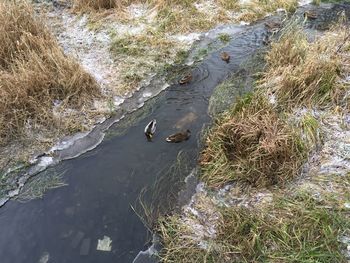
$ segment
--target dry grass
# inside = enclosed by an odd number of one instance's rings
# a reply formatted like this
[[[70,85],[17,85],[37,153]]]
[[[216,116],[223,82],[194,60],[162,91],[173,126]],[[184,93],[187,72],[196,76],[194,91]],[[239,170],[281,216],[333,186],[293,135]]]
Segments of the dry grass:
[[[99,95],[99,88],[94,79],[88,74],[73,60],[66,57],[56,41],[41,22],[35,17],[30,6],[24,2],[1,2],[0,7],[0,86],[0,145],[18,136],[24,136],[25,131],[29,128],[34,130],[41,129],[52,130],[53,127],[60,128],[63,134],[79,128],[79,124],[60,118],[53,113],[53,106],[55,101],[61,102],[61,108],[80,110],[91,103],[92,98]]]
[[[74,10],[86,12],[96,10],[115,9],[122,21],[127,21],[128,17],[125,12],[126,8],[132,4],[147,4],[150,12],[153,10],[157,11],[156,21],[157,27],[159,31],[176,33],[183,32],[192,32],[195,30],[208,30],[217,24],[217,20],[223,21],[228,20],[227,16],[221,12],[214,17],[210,16],[206,13],[198,11],[194,4],[198,1],[192,0],[171,1],[169,0],[133,0],[117,1],[101,0],[97,1],[85,0],[74,0]],[[235,1],[222,0],[218,2],[219,6],[223,6],[228,9],[233,8]]]
[[[202,154],[200,161],[203,173],[202,178],[209,186],[217,187],[234,180],[245,182],[257,186],[268,186],[278,184],[282,185],[297,175],[303,162],[305,149],[297,133],[283,120],[279,116],[263,97],[258,95],[250,95],[244,99],[223,116],[210,132],[206,142],[206,147]]]
[[[170,6],[183,6],[187,7],[197,1],[191,0],[177,0],[173,1],[167,0],[73,0],[75,10],[86,11],[106,9],[116,8],[121,10],[127,7],[132,4],[136,4],[143,3],[149,4],[153,7],[159,9],[163,9]]]
[[[141,3],[148,4],[154,8],[156,8],[159,10],[163,10],[167,8],[176,6],[186,8],[193,7],[193,4],[199,2],[196,0],[73,0],[75,8],[78,10],[89,10],[93,9],[97,10],[102,9],[108,9],[115,8],[122,9],[131,5],[132,4],[137,4]],[[238,1],[234,0],[219,0],[216,1],[218,5],[229,10],[238,8]]]
[[[272,44],[272,48],[267,57],[267,61],[269,65],[263,81],[276,95],[280,106],[294,107],[316,105],[324,105],[331,102],[336,104],[341,102],[341,99],[344,95],[345,87],[341,80],[344,79],[344,73],[349,70],[349,51],[350,45],[349,28],[341,23],[333,28],[329,32],[319,37],[314,43],[308,43],[305,34],[298,28],[288,29],[281,37],[278,42]]]
[[[274,12],[278,9],[284,9],[288,12],[294,12],[296,9],[298,5],[298,1],[296,0],[263,0],[265,1],[257,0],[253,0],[246,3],[248,4],[243,4],[241,7],[242,12],[238,15],[238,20],[250,22],[255,21],[264,17],[269,14]]]
[[[210,251],[206,251],[198,246],[197,242],[190,237],[191,233],[189,227],[184,224],[181,219],[177,214],[173,216],[169,216],[165,218],[160,219],[159,224],[158,230],[161,237],[163,248],[160,255],[161,262],[168,263],[176,263],[189,262],[193,263],[214,262],[220,262],[218,261],[213,261],[213,257]]]
[[[115,0],[75,0],[73,1],[75,10],[88,11],[92,10],[109,9],[117,7],[117,1]]]
[[[204,31],[208,30],[216,25],[217,21],[216,21],[207,14],[200,12],[193,6],[188,7],[185,9],[181,6],[170,7],[161,9],[158,13],[159,27],[162,32],[183,33],[190,32],[194,30],[197,31]]]
[[[111,34],[112,39],[110,47],[111,52],[118,63],[120,68],[120,79],[123,80],[124,87],[120,92],[133,90],[139,85],[140,81],[154,72],[160,72],[176,60],[178,52],[182,51],[182,46],[178,44],[174,41],[150,31],[140,35],[126,35],[120,36],[114,33]]]
[[[241,3],[237,0],[218,0],[208,4],[207,1],[189,0],[178,0],[174,1],[168,0],[124,0],[120,1],[104,0],[99,0],[95,1],[89,0],[74,0],[74,10],[86,12],[96,10],[114,9],[118,12],[118,17],[126,18],[125,13],[125,9],[132,4],[147,4],[150,10],[157,10],[157,23],[159,27],[163,32],[180,33],[198,31],[205,31],[213,27],[219,23],[223,23],[231,21],[243,21],[252,22],[262,18],[269,14],[274,12],[278,9],[283,9],[293,13],[298,5],[298,0],[265,0],[267,1],[254,0],[247,3]]]

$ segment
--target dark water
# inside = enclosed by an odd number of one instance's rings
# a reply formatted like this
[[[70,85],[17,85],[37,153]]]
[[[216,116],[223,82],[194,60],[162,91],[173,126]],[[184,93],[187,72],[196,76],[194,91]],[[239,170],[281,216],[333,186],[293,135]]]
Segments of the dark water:
[[[219,51],[214,52],[193,70],[193,80],[191,84],[182,86],[174,85],[154,99],[145,104],[142,115],[138,112],[131,114],[122,122],[111,128],[107,137],[96,149],[75,159],[63,162],[54,169],[59,170],[66,170],[65,179],[68,186],[52,190],[46,193],[43,199],[36,199],[24,204],[12,200],[0,210],[0,263],[36,263],[46,252],[49,256],[49,262],[59,263],[100,262],[106,263],[131,262],[139,251],[146,248],[148,237],[146,229],[131,207],[136,201],[142,189],[154,183],[159,172],[168,169],[175,161],[180,150],[186,153],[188,163],[194,168],[199,147],[198,138],[203,125],[210,121],[207,111],[209,98],[216,86],[231,74],[240,70],[242,65],[263,45],[262,41],[266,35],[266,29],[262,23],[241,30],[233,36],[230,43],[223,49],[231,54],[231,61],[228,65],[219,58]],[[193,135],[190,140],[179,144],[167,144],[164,139],[170,134],[177,131],[176,125],[191,130]],[[144,126],[155,117],[158,123],[157,131],[153,142],[147,142],[143,133]],[[112,252],[96,251],[97,240],[102,238],[107,235],[112,241]],[[138,115],[142,116],[127,128],[119,128],[124,126]]]

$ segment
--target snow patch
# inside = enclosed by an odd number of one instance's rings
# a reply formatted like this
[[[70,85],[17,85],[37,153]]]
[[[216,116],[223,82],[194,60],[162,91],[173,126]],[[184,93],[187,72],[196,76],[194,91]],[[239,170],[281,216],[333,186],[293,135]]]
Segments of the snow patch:
[[[73,145],[77,140],[79,140],[88,135],[88,132],[83,132],[85,133],[78,133],[72,136],[68,137],[67,137],[63,139],[55,145],[49,150],[49,154],[53,153],[56,151],[61,151],[65,149],[67,149]]]
[[[44,156],[46,157],[41,157],[39,162],[38,165],[40,167],[45,167],[45,168],[52,164],[54,161],[53,157],[48,157]]]
[[[114,99],[114,104],[116,107],[122,104],[125,100],[125,99],[119,96],[115,96]]]
[[[148,5],[144,4],[132,4],[128,6],[127,10],[131,18],[138,18],[146,16],[148,13],[149,12]]]
[[[191,34],[183,35],[175,35],[171,36],[172,39],[176,41],[181,42],[184,44],[189,45],[193,44],[194,42],[200,39],[201,34],[199,33],[189,33]]]

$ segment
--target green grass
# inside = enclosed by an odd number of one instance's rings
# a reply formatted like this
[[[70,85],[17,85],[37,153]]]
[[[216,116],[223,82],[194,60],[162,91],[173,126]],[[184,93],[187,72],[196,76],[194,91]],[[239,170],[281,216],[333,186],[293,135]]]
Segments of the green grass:
[[[300,129],[301,133],[303,137],[303,141],[308,145],[308,147],[312,148],[322,143],[322,139],[323,135],[321,130],[321,126],[319,122],[315,117],[308,113],[307,113],[300,119],[298,125]]]
[[[264,208],[252,210],[244,207],[228,208],[221,209],[222,221],[219,226],[216,238],[208,242],[208,246],[206,250],[199,248],[197,243],[193,239],[179,216],[173,216],[166,220],[162,220],[160,229],[165,247],[161,255],[163,262],[267,262],[275,263],[316,262],[320,263],[334,262],[345,263],[346,259],[341,252],[342,246],[338,241],[338,237],[346,232],[350,226],[350,221],[345,218],[342,210],[337,208],[325,208],[324,203],[317,201],[307,194],[300,194],[290,198],[280,197],[274,200],[274,203]]]
[[[219,40],[225,44],[227,44],[230,40],[231,39],[229,34],[223,33],[221,34],[219,34]]]

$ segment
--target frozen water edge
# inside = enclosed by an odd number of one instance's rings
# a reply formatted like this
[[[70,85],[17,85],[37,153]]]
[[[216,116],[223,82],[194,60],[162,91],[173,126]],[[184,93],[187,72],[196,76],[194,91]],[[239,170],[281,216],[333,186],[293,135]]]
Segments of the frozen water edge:
[[[57,165],[61,161],[75,158],[95,148],[103,141],[106,130],[119,121],[124,118],[125,114],[131,113],[140,108],[144,105],[146,101],[153,98],[170,86],[161,75],[153,74],[147,79],[143,80],[140,87],[133,92],[122,97],[118,96],[114,96],[114,102],[116,109],[112,118],[98,120],[89,132],[81,133],[63,138],[57,143],[47,152],[34,157],[30,161],[31,166],[27,170],[16,177],[16,188],[9,191],[5,197],[0,199],[0,207],[4,205],[10,198],[17,196],[24,185],[30,178],[50,167]],[[205,33],[198,35],[190,35],[186,42],[197,41],[195,47],[204,47],[215,41],[218,35],[224,32],[232,36],[241,33],[245,27],[237,25],[228,25],[224,26],[219,26]],[[193,64],[191,54],[187,60],[186,64]],[[85,24],[84,17],[77,21],[83,21],[79,23]],[[75,33],[79,35],[79,30]],[[62,10],[57,11],[62,13]]]

